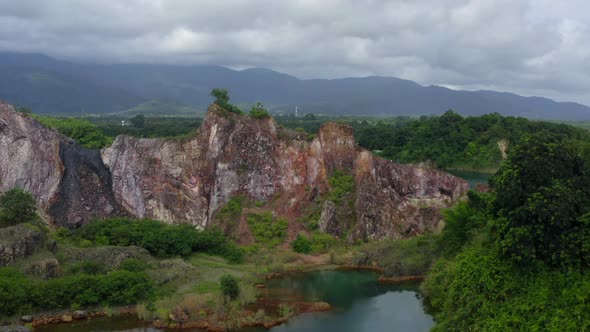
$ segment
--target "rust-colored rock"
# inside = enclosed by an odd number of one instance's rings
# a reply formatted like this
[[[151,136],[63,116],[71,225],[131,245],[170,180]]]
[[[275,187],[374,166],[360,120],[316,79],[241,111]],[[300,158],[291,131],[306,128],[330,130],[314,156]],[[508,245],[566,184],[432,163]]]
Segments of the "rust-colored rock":
[[[215,105],[211,106],[203,123],[195,137],[188,139],[147,139],[119,136],[111,147],[104,149],[99,157],[94,152],[79,148],[76,144],[25,116],[16,113],[10,106],[0,105],[0,152],[0,187],[0,191],[21,184],[31,191],[54,222],[72,228],[86,222],[92,216],[128,215],[156,219],[171,223],[189,223],[201,229],[214,223],[216,211],[236,195],[244,195],[253,201],[270,202],[275,214],[288,216],[289,221],[298,218],[304,209],[330,190],[329,177],[337,170],[343,170],[354,178],[355,191],[347,196],[347,206],[324,205],[322,230],[338,236],[348,233],[349,239],[371,240],[391,237],[400,238],[440,229],[442,225],[439,209],[447,206],[468,190],[467,182],[442,171],[398,164],[373,156],[371,152],[356,145],[352,127],[326,122],[311,141],[306,134],[280,128],[272,118],[254,119],[228,112]],[[339,213],[343,211],[355,222],[339,220]],[[80,179],[68,176],[70,168]],[[43,146],[42,152],[33,148],[36,144]]]

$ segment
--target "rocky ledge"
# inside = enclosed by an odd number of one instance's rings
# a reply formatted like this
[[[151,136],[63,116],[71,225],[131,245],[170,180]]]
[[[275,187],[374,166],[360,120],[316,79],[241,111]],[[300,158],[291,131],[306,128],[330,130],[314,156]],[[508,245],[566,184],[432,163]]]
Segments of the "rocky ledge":
[[[126,136],[119,136],[112,146],[101,151],[88,150],[25,115],[16,112],[12,106],[0,103],[0,192],[18,186],[32,192],[49,223],[75,228],[94,218],[122,215],[156,219],[171,223],[189,223],[202,228],[214,224],[216,211],[234,196],[242,195],[253,201],[268,202],[275,214],[287,216],[292,223],[311,205],[322,199],[321,230],[339,236],[346,234],[351,239],[401,238],[441,228],[440,208],[450,205],[469,189],[466,182],[443,171],[398,164],[379,158],[356,144],[352,128],[343,124],[325,123],[315,137],[281,128],[272,118],[254,119],[228,112],[216,105],[211,106],[198,133],[191,139],[143,139]],[[354,191],[346,196],[346,205],[324,199],[331,189],[330,178],[337,170],[350,175],[354,182]],[[345,211],[351,221],[344,223],[340,211]]]

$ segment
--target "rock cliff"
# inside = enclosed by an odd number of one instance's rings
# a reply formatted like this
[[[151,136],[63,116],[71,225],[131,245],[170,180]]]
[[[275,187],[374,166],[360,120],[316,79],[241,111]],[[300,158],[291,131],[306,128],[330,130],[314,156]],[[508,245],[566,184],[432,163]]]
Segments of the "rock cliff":
[[[441,171],[398,164],[375,157],[368,151],[356,145],[352,128],[337,123],[325,123],[315,137],[280,128],[272,118],[254,119],[228,112],[215,105],[211,106],[203,123],[195,137],[188,139],[142,139],[125,136],[118,137],[112,146],[99,152],[85,149],[29,118],[17,113],[9,106],[0,104],[0,192],[19,185],[31,191],[51,220],[57,224],[72,227],[85,223],[93,216],[100,217],[125,214],[173,223],[188,223],[205,228],[214,221],[216,211],[236,195],[242,195],[253,201],[264,202],[275,214],[287,216],[293,223],[313,202],[329,209],[322,212],[322,230],[338,234],[339,211],[344,210],[355,219],[347,224],[345,233],[355,239],[377,239],[387,237],[402,237],[440,228],[440,209],[460,197],[468,188],[467,182]],[[354,190],[347,195],[347,207],[325,202],[331,187],[329,178],[338,170],[354,178]]]

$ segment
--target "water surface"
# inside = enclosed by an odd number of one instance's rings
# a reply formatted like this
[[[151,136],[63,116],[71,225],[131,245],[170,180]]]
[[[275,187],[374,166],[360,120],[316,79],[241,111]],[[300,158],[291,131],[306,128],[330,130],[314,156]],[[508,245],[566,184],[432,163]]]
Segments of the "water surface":
[[[271,332],[323,332],[330,331],[347,332],[402,331],[413,332],[428,331],[433,325],[432,317],[424,312],[417,283],[407,283],[396,285],[384,285],[377,283],[378,274],[367,271],[351,271],[324,270],[294,274],[268,281],[266,289],[261,290],[264,297],[280,299],[284,301],[325,301],[333,306],[333,311],[304,314],[289,320],[286,324],[272,328]],[[114,331],[127,332],[158,332],[149,324],[130,317],[112,317],[48,326],[35,329],[36,332],[65,332],[84,331],[97,332],[101,331],[110,332]],[[266,331],[261,328],[243,330],[243,332],[257,331]]]
[[[472,171],[453,170],[449,170],[448,172],[458,177],[460,177],[468,181],[471,189],[474,189],[475,185],[480,184],[487,184],[489,179],[493,176],[493,173],[476,172]]]

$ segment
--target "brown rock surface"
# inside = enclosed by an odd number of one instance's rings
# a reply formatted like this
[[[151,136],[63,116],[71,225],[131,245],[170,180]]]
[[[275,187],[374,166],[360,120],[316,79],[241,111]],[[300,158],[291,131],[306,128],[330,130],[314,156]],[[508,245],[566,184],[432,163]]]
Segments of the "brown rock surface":
[[[377,239],[387,237],[403,237],[442,227],[439,211],[467,191],[467,182],[442,171],[398,164],[375,157],[368,151],[356,145],[352,127],[329,122],[322,126],[316,137],[310,140],[304,134],[280,128],[272,118],[254,119],[227,112],[215,105],[211,106],[203,123],[195,137],[188,139],[143,139],[126,136],[119,136],[112,146],[103,150],[99,159],[91,152],[65,145],[66,139],[4,105],[0,114],[0,152],[4,147],[20,157],[9,162],[0,159],[0,186],[2,190],[21,184],[33,191],[43,210],[48,211],[59,224],[74,227],[85,222],[93,215],[102,216],[128,214],[133,216],[157,219],[170,223],[189,223],[203,228],[213,222],[217,210],[234,196],[243,195],[253,201],[270,202],[275,213],[296,220],[310,203],[330,190],[329,178],[335,170],[344,170],[354,177],[355,191],[350,194],[347,215],[357,219],[352,223],[328,215],[326,231],[338,235],[345,232],[334,224],[345,223],[349,237],[357,239]],[[37,141],[46,145],[40,155],[12,148],[17,137],[23,137],[20,146],[33,146]],[[81,176],[79,181],[66,177],[70,168]],[[7,168],[28,170],[14,175]],[[70,163],[79,158],[86,166]],[[68,150],[71,157],[63,157]],[[336,206],[336,211],[346,210]]]

